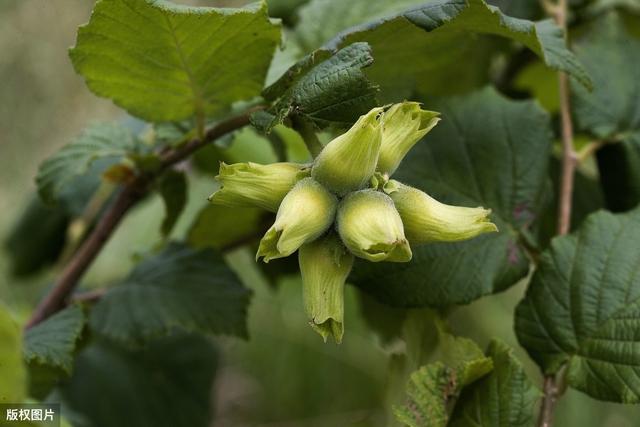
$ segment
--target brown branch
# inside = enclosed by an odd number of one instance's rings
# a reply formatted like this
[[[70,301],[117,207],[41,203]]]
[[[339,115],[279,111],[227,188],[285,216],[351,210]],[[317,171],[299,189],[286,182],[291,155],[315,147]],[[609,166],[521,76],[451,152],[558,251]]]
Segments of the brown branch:
[[[74,291],[80,279],[92,263],[129,209],[144,197],[154,179],[164,171],[188,157],[196,151],[218,138],[226,134],[249,124],[249,114],[261,107],[256,107],[240,115],[218,123],[206,132],[204,138],[192,140],[179,148],[161,154],[161,164],[157,171],[138,175],[126,184],[119,193],[115,200],[100,219],[91,233],[63,269],[60,275],[47,296],[37,306],[26,326],[27,329],[41,322],[64,307],[66,302]]]
[[[557,235],[566,235],[570,229],[575,168],[577,163],[577,157],[573,142],[573,125],[571,115],[569,79],[566,73],[559,71],[558,78],[562,139],[562,172],[559,190],[559,202]],[[561,393],[558,384],[558,377],[562,378],[562,374],[546,374],[544,380],[543,391],[544,395],[540,409],[538,427],[551,427],[553,423],[553,416],[556,403]],[[547,1],[546,8],[547,12],[552,15],[556,22],[563,29],[567,42],[567,22],[568,0],[559,0],[554,8],[549,9]]]

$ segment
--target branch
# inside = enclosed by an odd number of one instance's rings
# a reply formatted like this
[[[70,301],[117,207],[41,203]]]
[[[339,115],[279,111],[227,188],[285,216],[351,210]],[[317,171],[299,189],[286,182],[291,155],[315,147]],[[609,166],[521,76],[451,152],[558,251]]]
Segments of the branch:
[[[574,181],[574,175],[577,162],[577,157],[573,143],[573,125],[571,115],[569,79],[566,73],[559,72],[558,79],[562,135],[562,172],[559,191],[559,202],[557,235],[564,235],[569,232],[571,216]],[[555,406],[560,394],[557,375],[545,375],[543,390],[544,394],[540,409],[538,427],[551,427],[553,423],[553,417]],[[567,22],[568,4],[567,0],[559,0],[553,9],[548,7],[548,1],[543,1],[543,5],[547,11],[562,29],[567,41]]]
[[[222,136],[249,124],[249,117],[251,113],[261,107],[256,107],[240,115],[218,123],[207,131],[202,139],[197,138],[176,149],[160,154],[161,166],[156,172],[138,175],[125,185],[119,193],[113,203],[102,216],[93,230],[64,268],[48,294],[37,306],[26,326],[27,330],[63,308],[76,287],[80,279],[94,260],[128,211],[146,195],[153,180],[164,171],[188,157],[196,151]]]

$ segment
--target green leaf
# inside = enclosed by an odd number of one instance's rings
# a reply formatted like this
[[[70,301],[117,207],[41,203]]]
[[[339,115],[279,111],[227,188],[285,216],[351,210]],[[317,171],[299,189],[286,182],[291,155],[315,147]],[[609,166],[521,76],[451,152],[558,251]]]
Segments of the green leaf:
[[[72,369],[74,353],[76,349],[76,344],[81,335],[85,322],[85,316],[80,306],[75,305],[57,313],[43,322],[27,330],[25,334],[24,357],[29,364],[36,363],[53,366],[62,369],[66,374],[70,374]]]
[[[610,13],[583,30],[582,35],[575,40],[574,47],[577,56],[593,78],[594,86],[593,91],[589,91],[577,84],[572,84],[572,104],[578,128],[590,132],[597,138],[610,138],[620,134],[640,131],[640,111],[637,107],[637,97],[632,95],[640,90],[640,40],[628,33],[623,20],[616,13]],[[615,70],[615,78],[612,78],[611,70]]]
[[[432,357],[438,360],[413,372],[407,385],[407,400],[404,405],[394,407],[394,414],[399,421],[410,427],[445,427],[448,422],[451,410],[457,398],[464,387],[476,381],[489,373],[493,368],[493,361],[484,355],[478,346],[472,340],[462,337],[457,337],[443,331],[439,324],[436,352]]]
[[[51,204],[55,203],[60,199],[64,188],[71,183],[78,177],[87,174],[94,163],[101,158],[114,163],[119,161],[129,153],[137,151],[139,145],[129,130],[123,127],[113,124],[98,124],[86,129],[84,133],[42,163],[37,173],[36,180],[41,198],[47,203]]]
[[[72,378],[63,389],[63,396],[70,407],[84,416],[92,426],[153,427],[205,427],[209,425],[211,413],[211,391],[217,363],[217,354],[212,344],[203,337],[179,335],[152,342],[146,348],[136,351],[129,351],[106,342],[98,342],[88,347],[79,355]]]
[[[376,58],[367,75],[382,87],[382,100],[399,100],[410,95],[415,88],[427,95],[437,95],[463,92],[483,84],[488,80],[491,53],[496,50],[495,36],[523,44],[541,58],[548,67],[568,72],[585,86],[590,87],[589,77],[572,53],[567,49],[561,30],[549,20],[534,22],[506,16],[498,9],[480,0],[438,0],[421,5],[398,14],[386,14],[385,18],[348,29],[326,44],[331,48],[347,46],[355,42],[369,42]],[[335,21],[342,22],[340,7],[333,2],[323,2],[318,0],[307,7],[310,11],[298,26],[297,31],[305,39],[307,29]],[[365,1],[358,1],[367,7],[376,9]]]
[[[629,210],[640,202],[640,121],[640,111],[637,107],[637,95],[640,91],[640,38],[631,33],[633,24],[613,12],[596,21],[582,31],[575,42],[575,52],[593,77],[595,89],[590,93],[575,83],[572,87],[572,103],[578,129],[589,133],[599,140],[618,141],[617,146],[606,147],[598,152],[598,164],[608,207],[615,211]],[[615,79],[611,74],[615,69]]]
[[[576,235],[554,238],[550,249],[543,253],[526,295],[516,310],[516,330],[519,341],[544,371],[549,373],[557,371],[563,363],[567,365],[566,376],[568,384],[598,399],[629,403],[640,403],[640,373],[637,368],[640,363],[640,335],[636,326],[640,320],[640,278],[638,274],[640,262],[640,209],[629,213],[616,215],[603,211],[589,216]]]
[[[551,147],[551,134],[548,115],[534,102],[518,102],[507,100],[492,89],[485,89],[467,96],[453,98],[428,106],[442,113],[443,120],[424,140],[416,144],[398,170],[397,179],[421,189],[445,203],[474,207],[481,206],[493,209],[491,218],[500,231],[457,243],[436,243],[413,247],[413,260],[407,264],[385,263],[358,263],[351,281],[385,303],[400,306],[427,306],[442,307],[470,302],[482,296],[505,289],[527,274],[529,262],[520,241],[520,232],[529,228],[543,211],[549,158]]]
[[[181,244],[173,243],[160,253],[141,262],[124,282],[110,290],[93,308],[90,318],[90,325],[96,332],[118,342],[134,346],[143,344],[151,338],[168,335],[175,329],[212,334],[227,334],[247,337],[246,315],[250,292],[244,288],[237,277],[226,265],[222,257],[211,250],[195,250]]]
[[[221,250],[239,243],[249,243],[253,237],[257,242],[269,226],[264,210],[257,208],[238,208],[209,204],[202,209],[189,230],[187,240],[190,245],[198,248],[209,247]]]
[[[456,406],[450,425],[454,427],[498,427],[502,426],[517,427],[531,427],[535,425],[536,406],[540,393],[528,378],[521,363],[515,357],[512,349],[500,341],[495,340],[490,343],[487,353],[493,360],[494,370],[488,375],[464,390]]]
[[[26,395],[26,382],[27,376],[21,355],[22,342],[20,330],[4,305],[0,304],[0,395],[0,403],[4,404],[22,402]]]
[[[270,110],[256,113],[253,118],[254,124],[267,131],[280,124],[288,117],[299,118],[312,123],[319,128],[334,125],[340,127],[347,127],[357,120],[359,116],[364,114],[377,105],[376,94],[378,89],[365,76],[362,69],[372,65],[373,59],[368,43],[355,43],[337,51],[333,56],[329,50],[321,49],[310,54],[294,65],[278,80],[264,91],[265,98],[278,100]]]
[[[233,102],[252,98],[260,93],[276,45],[280,38],[279,26],[269,20],[264,2],[241,9],[180,6],[163,0],[101,0],[96,4],[88,24],[79,28],[76,46],[69,51],[75,70],[84,77],[89,88],[97,95],[111,99],[132,114],[149,121],[177,121],[196,116],[202,121],[206,117],[219,115],[228,109]]]
[[[168,236],[177,222],[187,203],[187,179],[183,172],[172,170],[163,174],[159,183],[159,191],[164,203],[166,212],[161,227],[161,232],[164,237]]]
[[[398,14],[412,7],[425,3],[425,0],[398,0],[394,1],[374,0],[352,0],[348,1],[332,0],[313,0],[299,10],[300,19],[295,32],[296,39],[302,47],[308,50],[316,49],[332,39],[339,33],[356,25]]]
[[[86,319],[82,308],[76,305],[61,311],[39,324],[26,331],[24,341],[24,359],[27,363],[29,376],[29,393],[32,397],[43,400],[48,396],[52,389],[70,377],[73,364]]]
[[[25,277],[36,273],[45,267],[54,263],[64,248],[69,217],[61,208],[48,206],[35,194],[30,196],[27,206],[18,214],[4,242],[4,246],[10,259],[11,274],[17,277]]]

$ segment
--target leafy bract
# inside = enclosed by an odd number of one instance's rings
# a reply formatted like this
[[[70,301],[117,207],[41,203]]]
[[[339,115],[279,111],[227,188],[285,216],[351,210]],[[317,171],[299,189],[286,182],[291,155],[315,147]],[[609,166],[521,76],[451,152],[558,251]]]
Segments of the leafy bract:
[[[5,306],[0,303],[0,399],[0,403],[5,404],[20,402],[26,397],[26,371],[23,362],[21,352],[22,344],[20,330]]]
[[[254,124],[268,131],[276,125],[281,123],[288,117],[313,123],[317,127],[321,128],[331,125],[347,127],[357,120],[359,116],[364,114],[377,105],[377,87],[368,80],[362,69],[371,65],[374,61],[368,43],[354,43],[332,54],[330,50],[320,49],[308,55],[290,68],[283,76],[265,90],[263,94],[267,99],[277,100],[270,110],[254,114]]]
[[[154,337],[168,335],[175,329],[212,334],[226,334],[246,337],[246,315],[250,292],[242,286],[235,274],[227,267],[221,256],[209,249],[195,250],[181,244],[173,243],[157,255],[143,260],[123,283],[109,290],[92,311],[89,324],[98,333],[119,342],[135,346],[143,344]]]
[[[112,163],[119,161],[128,154],[138,150],[138,143],[128,129],[117,125],[104,123],[91,126],[72,142],[61,149],[55,154],[44,161],[40,166],[36,179],[40,196],[46,202],[52,204],[59,200],[66,186],[73,182],[75,178],[88,173],[94,163],[100,159]]]
[[[548,115],[532,102],[514,102],[504,98],[491,89],[485,89],[470,95],[449,99],[428,107],[441,112],[443,121],[410,151],[394,178],[423,190],[442,202],[472,207],[482,206],[493,210],[491,218],[500,231],[457,243],[436,243],[413,247],[413,260],[406,264],[379,263],[359,263],[351,280],[387,304],[403,306],[445,306],[469,302],[482,296],[503,290],[527,274],[529,262],[520,241],[520,231],[530,227],[544,207],[544,195],[551,144],[551,134]]]
[[[640,203],[640,110],[637,106],[637,99],[640,92],[640,38],[632,34],[631,25],[613,12],[599,19],[585,29],[576,40],[575,45],[576,54],[594,79],[594,92],[587,91],[578,84],[572,86],[572,102],[578,128],[589,133],[599,139],[619,143],[604,148],[598,152],[599,167],[608,207],[616,211],[628,210]]]
[[[96,4],[89,23],[79,28],[76,46],[69,52],[76,71],[84,77],[89,88],[97,95],[109,98],[135,116],[151,121],[177,121],[196,116],[201,119],[223,113],[233,102],[254,97],[259,94],[275,47],[280,37],[279,26],[269,20],[264,2],[241,9],[180,6],[163,0],[101,0]]]
[[[492,358],[494,368],[492,372],[464,390],[456,406],[450,425],[454,427],[494,427],[498,426],[521,427],[531,427],[535,425],[536,406],[540,393],[531,382],[527,376],[522,365],[515,357],[512,349],[500,341],[494,340],[490,344],[486,355]]]
[[[78,357],[73,376],[62,389],[64,400],[94,426],[179,427],[205,427],[210,425],[211,403],[211,390],[217,363],[217,354],[211,342],[200,336],[179,335],[152,342],[143,349],[133,351],[124,349],[111,343],[99,341],[87,347]]]
[[[25,336],[24,357],[27,362],[47,365],[62,369],[65,373],[70,374],[72,369],[74,353],[76,349],[76,344],[81,335],[85,322],[85,316],[80,306],[74,305],[57,313],[44,321],[26,331]]]
[[[367,72],[368,76],[381,86],[383,100],[405,98],[416,88],[423,94],[446,94],[465,91],[487,82],[490,55],[496,43],[489,36],[497,36],[523,44],[541,58],[546,65],[556,70],[566,71],[587,87],[591,84],[589,77],[565,44],[562,31],[549,20],[534,22],[507,16],[495,7],[489,6],[482,0],[435,0],[393,15],[394,7],[389,8],[384,18],[348,29],[326,44],[332,48],[346,46],[355,42],[369,42],[374,53],[375,63]],[[335,9],[337,15],[332,14],[333,2],[317,0],[308,6],[297,29],[303,40],[323,39],[306,34],[319,26],[313,20],[323,23],[335,21],[342,22],[339,6]]]
[[[637,368],[640,363],[640,335],[636,326],[640,320],[640,245],[640,209],[625,214],[597,213],[587,217],[577,234],[555,238],[550,249],[544,252],[526,295],[516,310],[516,331],[520,342],[545,372],[555,372],[565,363],[568,384],[598,399],[630,403],[640,402],[640,373]]]

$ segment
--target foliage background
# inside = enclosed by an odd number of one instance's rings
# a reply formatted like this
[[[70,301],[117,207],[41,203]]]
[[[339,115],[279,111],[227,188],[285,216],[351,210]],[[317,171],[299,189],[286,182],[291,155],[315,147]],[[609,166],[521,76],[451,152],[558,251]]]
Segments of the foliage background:
[[[359,307],[361,294],[350,287],[347,295],[346,340],[340,347],[324,343],[307,328],[302,310],[299,277],[291,276],[276,288],[271,287],[254,266],[251,255],[241,251],[231,255],[232,264],[241,267],[246,284],[255,291],[249,314],[250,340],[220,339],[221,359],[214,400],[218,412],[214,426],[312,426],[347,425],[375,426],[384,424],[383,406],[389,358],[376,336],[366,327]],[[4,241],[6,233],[23,211],[35,189],[33,178],[40,162],[94,121],[116,120],[133,121],[107,100],[96,98],[74,72],[67,55],[67,48],[74,43],[77,26],[87,21],[93,3],[85,0],[2,0],[0,6],[0,111],[0,240]],[[136,256],[149,250],[158,242],[161,216],[151,214],[163,209],[160,199],[153,196],[127,218],[85,278],[85,287],[101,286],[127,274]],[[541,382],[538,370],[517,343],[513,331],[513,310],[525,290],[521,284],[503,293],[458,309],[452,316],[454,330],[486,346],[491,336],[500,336],[517,349],[518,355],[537,384]],[[557,425],[620,427],[637,425],[638,409],[595,401],[570,389],[558,405]],[[9,305],[17,316],[23,318],[39,297],[52,272],[17,282],[10,274],[5,252],[0,255],[0,299]],[[190,203],[174,234],[180,237],[210,191],[210,177],[201,177],[190,190]],[[200,1],[208,5],[242,5],[242,1],[230,2]]]

